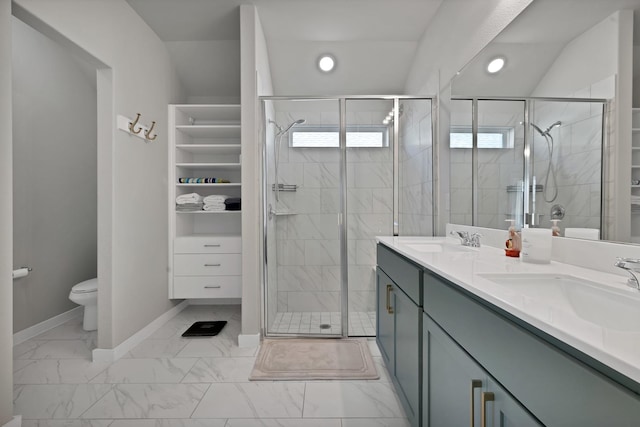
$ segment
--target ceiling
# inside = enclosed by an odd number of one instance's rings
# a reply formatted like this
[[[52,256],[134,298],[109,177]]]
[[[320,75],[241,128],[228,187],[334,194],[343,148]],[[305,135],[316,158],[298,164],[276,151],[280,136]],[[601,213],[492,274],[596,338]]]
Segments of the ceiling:
[[[616,11],[627,9],[635,10],[634,15],[635,22],[640,22],[640,0],[536,0],[521,14],[471,61],[467,64],[453,82],[453,95],[530,96],[563,49],[569,42],[605,19]],[[489,75],[484,69],[492,57],[501,56],[506,58],[508,69],[498,75]],[[634,44],[640,44],[640,31],[634,31]]]
[[[463,12],[467,2],[485,1],[495,4],[492,0],[249,0],[257,9],[267,41],[274,91],[277,95],[402,94],[423,33],[438,19],[438,9],[443,2],[456,5]],[[239,6],[248,0],[127,0],[130,5],[167,45],[187,93],[191,96],[240,97]],[[640,9],[640,0],[533,0],[530,6],[477,57],[487,53],[498,44],[515,55],[522,55],[523,72],[543,73],[566,43],[615,11],[626,8]],[[337,59],[337,69],[329,74],[321,74],[315,67],[316,57],[325,52],[332,52]]]

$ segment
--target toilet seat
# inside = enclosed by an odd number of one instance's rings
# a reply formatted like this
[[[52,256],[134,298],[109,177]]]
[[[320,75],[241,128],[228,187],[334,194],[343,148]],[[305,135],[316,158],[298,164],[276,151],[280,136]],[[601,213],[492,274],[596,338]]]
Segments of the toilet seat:
[[[86,280],[77,284],[72,287],[71,292],[73,294],[82,294],[94,292],[97,292],[98,283],[97,282],[97,277],[92,279]]]

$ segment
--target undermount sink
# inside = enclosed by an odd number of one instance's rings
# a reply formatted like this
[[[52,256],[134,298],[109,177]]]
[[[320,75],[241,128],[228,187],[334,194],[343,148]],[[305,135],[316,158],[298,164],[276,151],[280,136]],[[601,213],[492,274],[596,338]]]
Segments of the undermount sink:
[[[630,290],[621,290],[606,287],[598,283],[568,275],[558,274],[478,274],[483,278],[502,286],[517,290],[524,295],[539,300],[543,300],[553,306],[563,308],[569,308],[580,318],[608,329],[627,332],[640,332],[640,293],[635,293]]]
[[[403,245],[410,249],[418,252],[427,253],[449,252],[464,251],[465,247],[461,245],[449,243],[444,240],[430,240],[432,241],[418,242],[406,243]]]

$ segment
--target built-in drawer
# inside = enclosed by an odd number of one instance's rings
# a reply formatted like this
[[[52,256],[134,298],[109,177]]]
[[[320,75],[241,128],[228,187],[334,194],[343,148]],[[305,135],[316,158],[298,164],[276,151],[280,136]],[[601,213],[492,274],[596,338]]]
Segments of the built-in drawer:
[[[377,264],[404,292],[410,298],[419,306],[422,306],[422,288],[421,283],[422,273],[422,269],[403,257],[382,244],[377,244]]]
[[[174,276],[223,276],[241,275],[242,271],[241,266],[241,254],[176,254],[174,257]]]
[[[173,285],[173,298],[241,298],[242,291],[241,280],[241,276],[215,276],[201,277],[175,277]]]
[[[175,238],[174,243],[174,253],[241,253],[241,236],[183,236]]]

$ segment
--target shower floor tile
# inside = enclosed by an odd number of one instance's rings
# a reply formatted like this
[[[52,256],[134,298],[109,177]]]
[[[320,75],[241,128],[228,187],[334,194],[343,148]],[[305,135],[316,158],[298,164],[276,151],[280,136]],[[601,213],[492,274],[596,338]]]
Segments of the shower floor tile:
[[[335,334],[339,335],[342,333],[341,322],[341,313],[337,312],[281,312],[276,315],[273,323],[269,329],[269,333],[286,334]],[[349,314],[349,336],[375,336],[376,312],[353,312]],[[327,328],[320,328],[325,325],[330,326]]]

